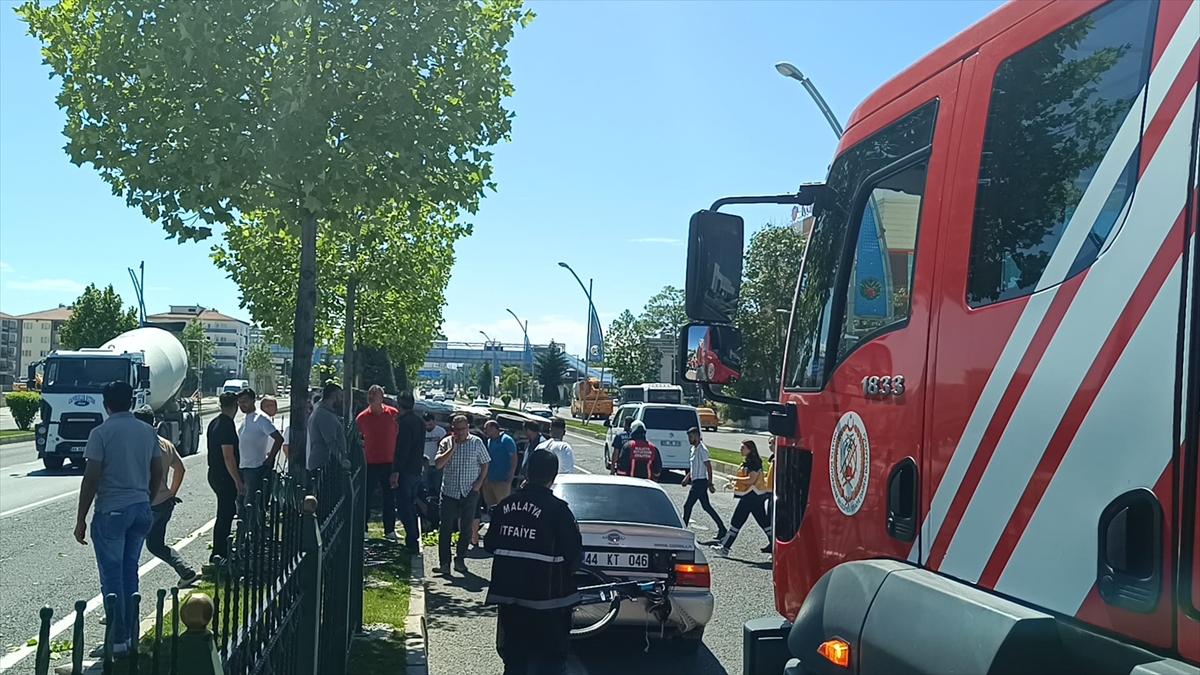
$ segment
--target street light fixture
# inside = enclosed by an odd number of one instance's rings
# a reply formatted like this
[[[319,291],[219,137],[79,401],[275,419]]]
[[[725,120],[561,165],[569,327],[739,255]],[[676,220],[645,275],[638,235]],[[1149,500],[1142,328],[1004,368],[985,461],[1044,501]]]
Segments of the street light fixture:
[[[531,347],[527,331],[528,321],[522,322],[516,314],[510,309],[505,309],[518,323],[521,327],[524,338],[523,369],[523,373],[525,370],[524,366],[528,366],[530,371],[528,374],[532,377],[532,368]],[[519,382],[517,394],[521,402],[520,409],[524,411],[526,402],[524,398],[520,398],[520,384]]]
[[[597,328],[599,341],[603,344],[603,332],[602,328],[599,324],[598,316],[595,311],[592,294],[592,284],[593,280],[589,278],[589,284],[585,287],[580,278],[570,266],[565,262],[559,262],[558,265],[570,272],[586,295],[588,301],[589,313],[587,320],[587,338],[591,337],[592,316],[597,316]],[[585,369],[584,377],[586,378],[587,361],[591,345],[588,344],[589,340],[585,339],[584,361]],[[590,411],[585,410],[583,423],[586,425],[590,418]],[[604,367],[602,363],[600,374],[600,387],[603,387]]]
[[[839,139],[843,136],[844,132],[841,124],[810,79],[804,76],[798,68],[789,62],[779,62],[775,64],[775,69],[782,75],[801,83],[814,101]]]

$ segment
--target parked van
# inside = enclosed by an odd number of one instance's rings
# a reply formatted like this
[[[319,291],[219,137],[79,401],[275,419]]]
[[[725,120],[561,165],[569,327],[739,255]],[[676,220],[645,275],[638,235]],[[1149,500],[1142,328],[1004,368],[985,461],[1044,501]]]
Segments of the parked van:
[[[225,381],[221,388],[220,393],[232,392],[236,393],[246,388],[250,387],[249,381],[245,379],[230,379]]]
[[[622,431],[625,420],[641,421],[646,427],[648,441],[657,447],[664,469],[685,469],[689,468],[690,448],[687,438],[687,430],[701,425],[695,408],[687,405],[667,404],[634,403],[621,406],[605,425],[610,425],[605,444],[605,466],[609,468],[620,450],[612,447],[613,438]]]

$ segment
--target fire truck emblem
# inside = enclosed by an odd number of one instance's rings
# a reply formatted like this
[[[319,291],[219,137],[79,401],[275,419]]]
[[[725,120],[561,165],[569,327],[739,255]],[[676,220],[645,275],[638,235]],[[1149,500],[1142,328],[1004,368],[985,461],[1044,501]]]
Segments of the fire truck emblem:
[[[882,285],[878,279],[872,278],[868,278],[861,282],[860,287],[860,293],[863,298],[869,301],[878,298],[882,292]]]
[[[857,513],[861,507],[866,495],[869,481],[870,455],[868,436],[861,417],[856,412],[847,412],[839,421],[832,438],[830,451],[829,472],[833,496],[840,510],[845,514],[851,516]]]

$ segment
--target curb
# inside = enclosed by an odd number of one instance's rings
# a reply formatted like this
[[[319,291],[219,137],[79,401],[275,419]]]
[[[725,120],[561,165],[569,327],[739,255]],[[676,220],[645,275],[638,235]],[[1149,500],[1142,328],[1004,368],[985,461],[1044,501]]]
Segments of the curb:
[[[405,620],[406,668],[407,675],[429,675],[428,657],[428,635],[426,619],[425,584],[425,565],[422,551],[411,556],[410,571],[410,602],[409,613]]]
[[[12,444],[30,441],[34,439],[34,432],[31,431],[26,434],[5,436],[5,437],[0,438],[0,445]]]

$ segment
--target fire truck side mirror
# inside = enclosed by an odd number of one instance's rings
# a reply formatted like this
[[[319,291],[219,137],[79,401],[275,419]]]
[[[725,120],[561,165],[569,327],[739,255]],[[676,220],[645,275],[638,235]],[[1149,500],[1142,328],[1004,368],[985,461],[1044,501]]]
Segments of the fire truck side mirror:
[[[740,378],[742,339],[742,334],[739,328],[724,325],[690,324],[682,329],[679,341],[681,353],[679,359],[681,377],[688,382],[714,384],[727,384]]]
[[[731,323],[737,310],[742,274],[744,230],[744,220],[739,216],[714,211],[702,210],[693,215],[690,222],[685,297],[685,310],[690,319],[698,322]]]

